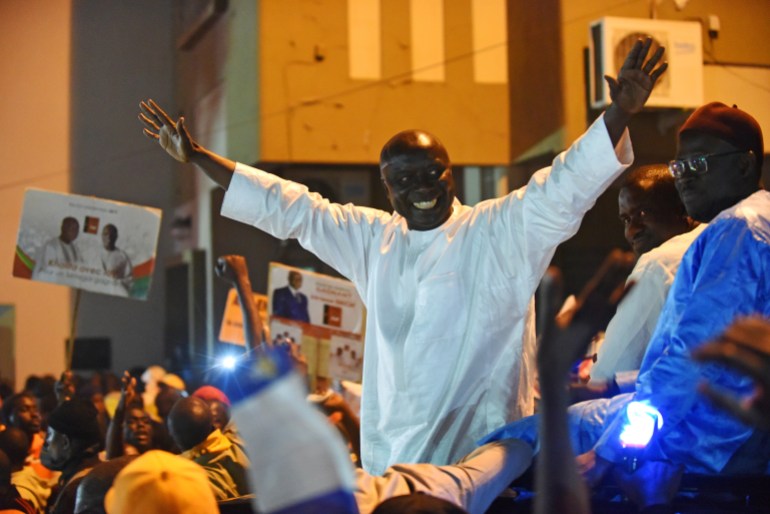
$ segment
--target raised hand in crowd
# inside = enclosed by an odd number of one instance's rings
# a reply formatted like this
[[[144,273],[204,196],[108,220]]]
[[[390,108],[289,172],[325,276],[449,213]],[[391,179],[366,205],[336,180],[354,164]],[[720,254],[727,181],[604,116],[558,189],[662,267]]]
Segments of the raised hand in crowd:
[[[259,315],[248,274],[248,270],[245,258],[239,255],[226,255],[218,258],[215,267],[215,274],[235,288],[243,314],[243,324],[245,340],[249,349],[260,350],[263,340],[270,338],[265,338],[263,323]],[[270,344],[269,339],[266,344]]]
[[[136,386],[136,379],[130,375],[128,371],[124,371],[121,381],[121,394],[113,416],[108,427],[107,431],[105,448],[106,452],[106,458],[110,459],[124,455],[124,449],[123,428],[126,416],[127,409],[137,401],[138,395],[135,390]]]
[[[71,371],[67,370],[62,373],[59,379],[55,384],[54,388],[57,400],[57,403],[61,404],[65,401],[72,399],[75,395],[75,390],[74,377]]]
[[[581,476],[583,472],[595,467],[595,462],[585,462],[591,455],[584,455],[575,460],[570,441],[566,411],[569,401],[569,395],[566,387],[572,365],[583,356],[594,334],[608,323],[614,313],[619,302],[629,289],[625,285],[626,278],[633,264],[633,260],[626,258],[623,252],[613,251],[580,294],[573,315],[561,327],[553,323],[546,327],[537,355],[537,365],[540,378],[541,400],[540,436],[541,450],[536,471],[536,486],[535,513],[540,514],[559,512],[569,514],[584,514],[590,512],[587,490]]]

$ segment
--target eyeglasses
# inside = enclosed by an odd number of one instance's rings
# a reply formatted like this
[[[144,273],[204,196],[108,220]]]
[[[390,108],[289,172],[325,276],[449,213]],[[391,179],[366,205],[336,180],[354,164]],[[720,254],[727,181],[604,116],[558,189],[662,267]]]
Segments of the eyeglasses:
[[[737,150],[723,153],[700,155],[686,159],[672,160],[668,162],[668,169],[671,175],[675,178],[680,178],[686,174],[688,170],[692,173],[698,175],[705,174],[708,170],[708,159],[718,157],[726,156],[749,152],[745,150]]]

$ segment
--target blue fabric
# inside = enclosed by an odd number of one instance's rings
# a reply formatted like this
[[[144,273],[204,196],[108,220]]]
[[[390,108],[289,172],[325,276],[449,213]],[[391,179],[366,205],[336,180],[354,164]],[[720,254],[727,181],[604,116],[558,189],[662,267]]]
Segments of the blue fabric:
[[[579,403],[568,408],[571,442],[576,453],[583,453],[593,447],[602,458],[619,463],[624,455],[618,439],[625,422],[625,407],[631,400],[647,400],[661,412],[665,424],[647,449],[646,458],[665,459],[684,464],[687,472],[718,474],[753,433],[752,429],[713,405],[696,391],[698,382],[705,380],[736,395],[748,395],[753,389],[752,381],[717,364],[698,365],[690,359],[690,351],[721,333],[737,316],[757,314],[770,318],[770,193],[761,191],[718,215],[685,253],[641,366],[635,393]],[[480,443],[511,437],[525,440],[537,450],[537,416],[510,423],[486,436]],[[742,455],[730,467],[736,473],[741,473]],[[753,468],[755,456],[747,456],[746,465]]]
[[[603,433],[606,427],[617,415],[625,412],[625,407],[633,398],[632,392],[615,396],[610,399],[605,398],[581,402],[573,405],[568,408],[569,437],[573,451],[577,454],[581,454],[593,448]],[[534,415],[510,423],[492,432],[479,441],[479,446],[494,441],[506,439],[519,439],[531,445],[535,454],[540,452],[538,433],[539,415]]]
[[[768,236],[770,232],[770,195],[764,191],[755,194],[717,217],[693,244],[684,257],[641,366],[636,388],[635,400],[647,400],[661,412],[665,424],[648,451],[651,458],[667,459],[685,464],[687,472],[718,473],[754,431],[713,405],[696,392],[697,384],[704,379],[718,387],[738,395],[748,395],[753,389],[752,380],[716,364],[696,365],[690,358],[690,351],[720,334],[736,317],[751,314],[770,316],[770,248]],[[617,421],[605,431],[596,448],[598,454],[609,460],[618,461],[621,454],[617,437],[622,422]]]
[[[284,348],[272,347],[260,352],[254,352],[248,355],[246,363],[238,365],[238,372],[232,375],[232,384],[227,384],[228,396],[232,401],[234,405],[256,394],[280,378],[286,376],[293,370],[294,366],[291,356]]]
[[[331,514],[358,514],[359,512],[353,496],[349,491],[343,490],[338,490],[323,495],[273,512],[272,514],[316,514],[320,513]]]

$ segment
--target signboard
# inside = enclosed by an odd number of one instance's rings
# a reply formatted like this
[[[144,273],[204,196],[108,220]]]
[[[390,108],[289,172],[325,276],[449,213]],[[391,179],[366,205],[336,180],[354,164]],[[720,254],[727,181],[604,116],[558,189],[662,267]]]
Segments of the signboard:
[[[218,339],[222,342],[245,346],[245,337],[243,329],[243,314],[235,288],[231,288],[228,294],[224,313]],[[260,321],[267,319],[267,303],[268,299],[266,295],[254,293],[253,295]]]
[[[12,271],[15,277],[60,284],[98,293],[144,300],[148,295],[155,262],[156,250],[162,212],[158,209],[95,198],[31,189],[27,189],[25,195]]]
[[[310,374],[320,378],[356,381],[361,381],[363,354],[363,343],[366,313],[364,306],[353,284],[348,281],[276,263],[270,263],[268,282],[268,301],[271,337],[277,345],[288,337],[301,344],[302,352],[307,357]]]

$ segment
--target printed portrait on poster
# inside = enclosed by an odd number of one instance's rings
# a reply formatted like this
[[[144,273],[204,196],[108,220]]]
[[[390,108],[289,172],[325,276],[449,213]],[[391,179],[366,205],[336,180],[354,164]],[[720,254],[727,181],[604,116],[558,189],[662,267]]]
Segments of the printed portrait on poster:
[[[346,280],[276,263],[270,263],[268,279],[268,299],[270,330],[274,341],[282,336],[302,345],[302,351],[307,359],[310,372],[317,378],[359,381],[361,377],[366,310],[353,284]]]
[[[25,194],[14,259],[13,273],[15,277],[59,284],[98,293],[144,300],[148,296],[154,267],[161,216],[161,210],[157,209],[96,198],[29,189]]]

